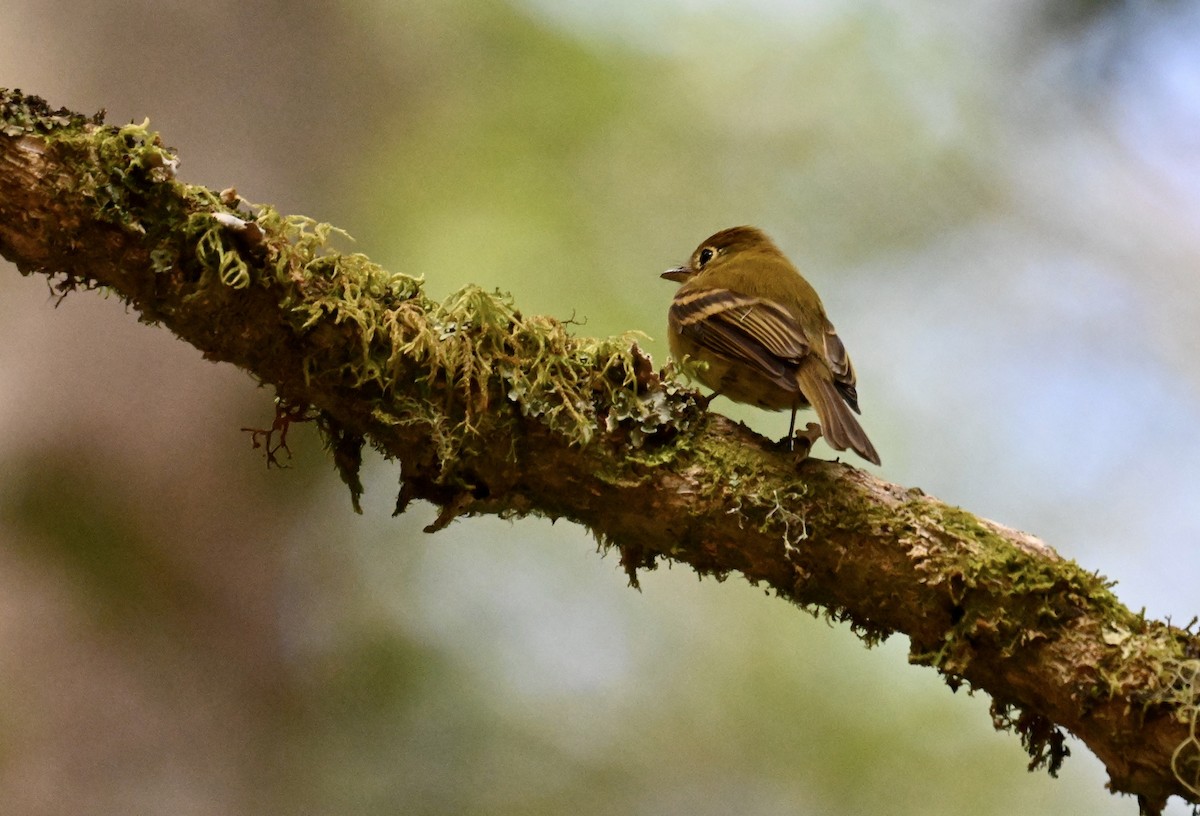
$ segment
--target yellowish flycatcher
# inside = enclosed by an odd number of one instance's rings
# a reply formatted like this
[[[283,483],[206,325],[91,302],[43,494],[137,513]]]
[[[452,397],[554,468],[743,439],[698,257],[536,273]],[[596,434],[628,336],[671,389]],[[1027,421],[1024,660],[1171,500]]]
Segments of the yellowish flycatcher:
[[[687,265],[666,270],[661,277],[681,283],[669,309],[669,341],[672,354],[678,361],[686,357],[708,364],[697,373],[700,381],[718,395],[771,410],[792,410],[788,442],[792,444],[797,409],[811,406],[816,410],[825,440],[836,450],[852,449],[865,460],[878,465],[881,459],[854,415],[859,412],[853,365],[815,290],[764,232],[748,225],[724,230],[708,238],[693,253]]]

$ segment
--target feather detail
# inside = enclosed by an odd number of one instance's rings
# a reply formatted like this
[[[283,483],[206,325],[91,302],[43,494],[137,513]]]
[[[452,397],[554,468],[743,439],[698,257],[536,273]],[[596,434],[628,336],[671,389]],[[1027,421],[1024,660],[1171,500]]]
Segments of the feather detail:
[[[815,361],[809,361],[800,366],[796,373],[797,382],[801,392],[817,413],[822,429],[822,434],[830,446],[838,450],[852,449],[864,459],[876,465],[880,465],[880,458],[866,434],[851,411],[837,384],[830,380]]]
[[[688,292],[685,286],[674,299],[669,312],[669,322],[672,330],[729,359],[751,365],[759,373],[785,389],[794,390],[793,368],[812,351],[800,325],[787,310],[771,301],[739,294],[726,289],[696,289]]]

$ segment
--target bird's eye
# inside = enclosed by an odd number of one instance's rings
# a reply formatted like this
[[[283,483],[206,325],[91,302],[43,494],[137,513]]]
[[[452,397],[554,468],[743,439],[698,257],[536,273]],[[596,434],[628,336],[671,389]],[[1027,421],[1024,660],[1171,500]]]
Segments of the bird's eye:
[[[697,259],[698,265],[701,269],[708,263],[709,263],[716,254],[715,250],[710,247],[705,247],[700,250]]]

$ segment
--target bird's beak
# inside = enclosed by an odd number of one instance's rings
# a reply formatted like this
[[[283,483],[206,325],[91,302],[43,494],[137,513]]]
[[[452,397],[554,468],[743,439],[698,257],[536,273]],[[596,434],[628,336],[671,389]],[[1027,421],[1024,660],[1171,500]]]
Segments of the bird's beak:
[[[690,277],[691,273],[691,268],[684,266],[680,266],[666,270],[660,276],[661,278],[682,283]]]

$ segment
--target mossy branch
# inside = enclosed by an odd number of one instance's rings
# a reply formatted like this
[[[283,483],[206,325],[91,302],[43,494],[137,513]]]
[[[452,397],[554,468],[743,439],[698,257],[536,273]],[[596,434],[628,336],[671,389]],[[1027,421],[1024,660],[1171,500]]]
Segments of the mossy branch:
[[[720,578],[736,571],[809,611],[847,623],[870,644],[899,631],[911,639],[910,661],[935,667],[953,689],[964,682],[991,695],[995,724],[1018,732],[1035,765],[1055,771],[1065,756],[1064,730],[1077,735],[1107,765],[1112,790],[1136,794],[1144,812],[1158,812],[1171,794],[1200,803],[1200,742],[1197,738],[1200,642],[1193,630],[1150,620],[1121,606],[1104,579],[1061,557],[1038,540],[836,462],[795,459],[745,428],[699,408],[695,393],[655,369],[632,336],[594,340],[574,336],[554,318],[522,315],[510,298],[469,286],[440,304],[425,296],[421,280],[386,272],[361,254],[341,254],[328,247],[333,228],[176,180],[176,158],[144,124],[115,128],[16,92],[0,91],[0,253],[25,274],[46,274],[59,292],[106,287],[127,301],[145,322],[163,325],[213,359],[235,363],[278,391],[280,428],[299,418],[315,418],[357,503],[362,447],[368,443],[399,463],[402,479],[396,512],[418,498],[442,508],[433,530],[465,514],[568,518],[590,528],[604,547],[617,549],[630,578],[666,559]]]

